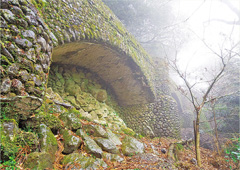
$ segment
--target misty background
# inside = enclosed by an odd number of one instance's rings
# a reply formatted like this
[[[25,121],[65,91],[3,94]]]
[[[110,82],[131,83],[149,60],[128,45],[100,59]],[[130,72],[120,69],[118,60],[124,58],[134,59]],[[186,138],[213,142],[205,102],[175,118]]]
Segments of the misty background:
[[[217,118],[217,130],[224,136],[231,137],[236,134],[239,134],[239,84],[240,48],[239,44],[240,38],[240,1],[236,0],[163,0],[103,0],[121,21],[124,25],[135,37],[153,58],[156,67],[162,67],[162,75],[168,75],[166,79],[178,92],[178,96],[181,102],[182,110],[180,114],[183,129],[187,132],[181,137],[192,137],[192,121],[195,116],[193,107],[186,97],[189,97],[183,81],[169,65],[169,61],[174,62],[193,86],[192,90],[200,101],[203,95],[206,91],[210,81],[214,78],[221,68],[221,61],[218,55],[234,55],[234,58],[229,62],[223,75],[211,92],[208,99],[215,98],[219,98],[212,109],[210,102],[204,108],[204,113],[201,117],[202,124],[200,132],[206,137],[201,138],[203,146],[213,149],[213,140],[210,136],[214,133],[213,121],[213,108],[216,113]]]

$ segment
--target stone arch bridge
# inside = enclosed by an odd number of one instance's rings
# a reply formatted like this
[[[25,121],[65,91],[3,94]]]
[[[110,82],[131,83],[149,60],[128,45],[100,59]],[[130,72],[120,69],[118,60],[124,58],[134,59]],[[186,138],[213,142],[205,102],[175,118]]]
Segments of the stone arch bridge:
[[[154,64],[149,56],[135,39],[128,32],[108,7],[99,0],[51,0],[47,1],[39,0],[1,0],[1,99],[10,99],[16,96],[34,96],[38,98],[44,98],[51,63],[71,65],[85,68],[97,74],[111,89],[122,111],[122,117],[128,126],[141,133],[156,136],[176,136],[179,132],[179,124],[175,100],[169,95],[161,93],[162,89],[156,89],[156,83],[154,80],[156,71],[153,66]]]

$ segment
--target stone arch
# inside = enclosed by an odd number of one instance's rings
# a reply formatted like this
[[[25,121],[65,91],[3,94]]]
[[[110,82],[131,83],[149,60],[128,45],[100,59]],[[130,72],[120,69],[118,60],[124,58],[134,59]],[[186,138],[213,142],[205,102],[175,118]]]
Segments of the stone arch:
[[[121,105],[127,105],[147,103],[154,100],[154,93],[151,81],[151,59],[143,49],[127,31],[107,6],[98,0],[93,0],[89,1],[83,0],[79,1],[51,0],[44,3],[36,2],[35,6],[27,1],[4,1],[1,7],[2,32],[7,37],[3,37],[2,50],[2,59],[6,66],[3,70],[7,72],[7,76],[3,78],[1,90],[3,95],[9,97],[12,95],[31,95],[43,98],[51,62],[72,64],[84,67],[98,74],[105,82],[109,83],[116,95]]]

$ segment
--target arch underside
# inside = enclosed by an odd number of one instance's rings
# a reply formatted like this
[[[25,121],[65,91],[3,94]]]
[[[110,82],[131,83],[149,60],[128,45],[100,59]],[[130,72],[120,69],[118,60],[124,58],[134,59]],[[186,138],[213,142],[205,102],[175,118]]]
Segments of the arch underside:
[[[95,73],[107,84],[108,84],[113,91],[117,99],[119,104],[123,106],[141,104],[153,102],[154,98],[154,95],[151,90],[147,83],[146,78],[142,72],[139,66],[129,57],[123,54],[120,54],[117,50],[113,49],[108,46],[104,44],[87,42],[76,42],[72,43],[68,43],[61,46],[55,48],[53,52],[53,62],[56,64],[64,64],[78,66],[85,68]]]

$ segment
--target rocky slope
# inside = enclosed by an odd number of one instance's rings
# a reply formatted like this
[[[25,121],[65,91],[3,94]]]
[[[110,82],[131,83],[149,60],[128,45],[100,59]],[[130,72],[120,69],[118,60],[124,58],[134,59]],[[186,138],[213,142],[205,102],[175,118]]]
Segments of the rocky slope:
[[[11,161],[11,158],[20,157],[24,157],[24,159],[18,159],[19,163],[14,164],[24,168],[37,169],[54,168],[59,167],[67,169],[81,169],[92,169],[107,168],[107,164],[103,160],[103,158],[119,162],[123,161],[123,155],[133,155],[144,152],[144,145],[135,138],[139,136],[132,130],[127,128],[125,124],[114,109],[106,103],[111,104],[110,98],[105,89],[102,89],[100,84],[90,79],[91,73],[84,74],[84,71],[80,75],[73,71],[80,68],[75,68],[68,69],[67,66],[53,66],[50,75],[49,86],[52,86],[54,90],[50,87],[46,90],[46,95],[43,101],[30,96],[21,98],[17,97],[12,99],[11,103],[15,103],[15,109],[8,110],[9,101],[5,100],[2,104],[1,127],[1,157],[3,162],[2,167],[7,167],[6,162]],[[35,106],[32,101],[28,106],[28,111],[26,111],[26,100],[31,100],[35,101]],[[63,75],[58,73],[61,68]]]

